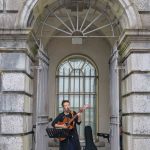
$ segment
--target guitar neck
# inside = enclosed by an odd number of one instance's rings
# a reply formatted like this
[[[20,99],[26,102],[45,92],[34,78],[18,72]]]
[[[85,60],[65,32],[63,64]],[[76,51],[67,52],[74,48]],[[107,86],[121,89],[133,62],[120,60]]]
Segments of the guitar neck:
[[[76,115],[75,114],[71,120],[70,118],[69,124],[71,124],[75,119],[78,115],[77,114],[82,112],[84,111],[82,110],[81,109]]]

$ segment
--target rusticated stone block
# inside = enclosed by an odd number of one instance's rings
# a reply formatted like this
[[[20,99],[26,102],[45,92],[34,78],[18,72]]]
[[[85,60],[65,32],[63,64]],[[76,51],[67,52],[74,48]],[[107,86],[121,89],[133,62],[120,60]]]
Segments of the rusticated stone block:
[[[31,70],[32,62],[30,58],[24,53],[0,53],[0,66],[1,70],[21,70],[25,71],[29,74],[32,74]]]
[[[131,92],[149,92],[150,90],[150,74],[148,73],[144,74],[132,74],[126,78],[126,79],[122,81],[122,95],[127,94]]]
[[[0,94],[0,112],[19,112],[32,113],[33,102],[32,98],[26,95],[22,94]]]
[[[150,54],[146,53],[141,54],[140,52],[140,54],[136,53],[132,53],[125,61],[123,64],[125,66],[125,70],[122,71],[122,77],[124,77],[124,76],[129,74],[130,73],[134,71],[150,71]]]
[[[0,129],[2,134],[17,134],[30,132],[32,129],[32,118],[31,116],[15,115],[1,115],[1,121],[0,119],[1,123],[0,121],[1,128]]]
[[[133,115],[131,116],[123,116],[122,121],[123,119],[123,131],[126,132],[130,133],[130,134],[145,135],[149,135],[150,133],[150,117],[148,116],[138,116]]]
[[[138,136],[134,136],[123,134],[123,149],[126,150],[149,150],[150,146],[150,138],[148,137],[141,136],[143,137]]]
[[[23,53],[0,53],[0,68],[3,70],[25,70],[25,54]]]
[[[26,74],[22,73],[3,73],[2,76],[2,91],[21,91],[26,92],[30,94],[32,94],[33,88],[32,81],[33,80],[29,78]]]
[[[128,96],[124,98],[122,98],[122,112],[125,113],[150,113],[150,95],[132,95]]]
[[[14,137],[16,136],[11,137],[7,136],[8,137],[2,136],[0,136],[0,150],[31,150],[32,148],[32,135],[26,135],[24,136],[20,136]]]

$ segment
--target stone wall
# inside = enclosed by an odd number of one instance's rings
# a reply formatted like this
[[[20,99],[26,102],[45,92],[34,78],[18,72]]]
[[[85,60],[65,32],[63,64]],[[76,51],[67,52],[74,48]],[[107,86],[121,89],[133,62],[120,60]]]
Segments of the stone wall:
[[[140,15],[141,20],[143,28],[150,28],[149,23],[150,25],[150,0],[133,0],[134,4]]]
[[[121,78],[122,88],[122,111],[123,117],[122,115],[123,135],[123,146],[124,150],[149,150],[150,144],[150,116],[149,118],[150,112],[150,50],[149,37],[150,33],[146,30],[128,30],[124,35],[120,43],[119,49],[122,56],[122,61],[125,68],[122,72]]]
[[[23,6],[24,0],[0,0],[0,27],[3,28],[16,28],[17,24],[16,23],[18,18],[19,10],[20,12]]]
[[[0,44],[0,83],[1,81],[0,88],[0,150],[27,150],[32,149],[32,115],[33,99],[32,94],[33,96],[33,73],[31,67],[33,64],[32,58],[29,52],[28,46],[26,46],[26,35],[27,31],[23,32],[12,30],[8,32],[8,29],[5,33],[0,35],[4,40],[0,39],[1,46]],[[15,34],[10,36],[10,32]],[[5,43],[5,48],[4,46]]]

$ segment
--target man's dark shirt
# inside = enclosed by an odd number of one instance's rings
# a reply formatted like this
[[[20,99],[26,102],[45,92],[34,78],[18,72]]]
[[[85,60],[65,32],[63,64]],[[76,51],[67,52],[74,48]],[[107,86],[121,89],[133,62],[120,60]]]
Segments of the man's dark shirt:
[[[74,128],[72,129],[70,129],[69,134],[69,136],[64,140],[60,142],[60,150],[78,150],[82,149],[80,147],[79,139],[76,127],[76,124],[80,125],[81,122],[78,122],[78,118],[77,116],[74,120]],[[75,115],[76,115],[76,112],[73,112],[66,115],[67,114],[63,114],[65,113],[63,112],[59,114],[52,123],[52,125],[54,128],[56,123],[57,124],[59,122],[63,122],[63,121],[65,118],[66,116],[69,120],[70,119]]]

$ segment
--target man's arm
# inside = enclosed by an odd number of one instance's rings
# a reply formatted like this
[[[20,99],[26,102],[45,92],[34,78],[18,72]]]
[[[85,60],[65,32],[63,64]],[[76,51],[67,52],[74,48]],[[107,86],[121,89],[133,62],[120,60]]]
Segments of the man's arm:
[[[55,128],[66,128],[68,127],[64,124],[59,124],[57,123],[62,121],[60,121],[62,117],[62,114],[59,114],[52,123],[52,126]]]

